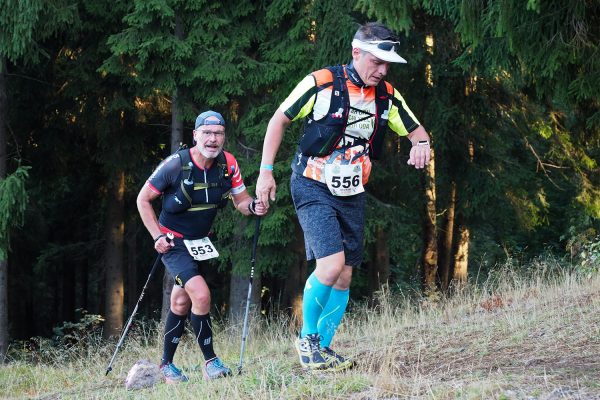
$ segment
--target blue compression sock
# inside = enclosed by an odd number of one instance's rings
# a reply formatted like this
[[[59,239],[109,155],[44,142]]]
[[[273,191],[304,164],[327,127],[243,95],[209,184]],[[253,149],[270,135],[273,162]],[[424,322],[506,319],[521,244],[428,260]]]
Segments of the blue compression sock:
[[[301,332],[300,337],[304,337],[308,334],[313,334],[318,332],[318,322],[325,305],[328,301],[332,288],[331,286],[326,286],[319,281],[313,272],[306,281],[303,297],[303,326]]]
[[[322,338],[320,343],[322,347],[329,347],[332,339],[344,315],[349,299],[349,289],[343,290],[339,290],[333,287],[326,305],[318,321],[318,332]]]

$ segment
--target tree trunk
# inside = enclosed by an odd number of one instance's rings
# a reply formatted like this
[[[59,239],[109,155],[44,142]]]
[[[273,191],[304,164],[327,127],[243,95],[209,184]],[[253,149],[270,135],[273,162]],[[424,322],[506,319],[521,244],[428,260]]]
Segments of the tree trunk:
[[[7,272],[8,264],[7,260],[0,260],[0,363],[4,363],[8,347],[9,336],[8,331],[8,311],[7,282]]]
[[[89,311],[87,298],[88,294],[88,273],[87,275],[88,268],[87,259],[75,270],[75,281],[76,289],[75,308],[84,310]]]
[[[127,302],[128,314],[132,313],[139,296],[137,285],[137,233],[136,235],[137,227],[137,219],[131,219],[130,222],[131,226],[130,233],[127,240],[127,292]]]
[[[183,122],[181,118],[180,95],[179,90],[176,86],[172,96],[171,111],[172,118],[171,127],[171,136],[170,140],[171,148],[171,153],[175,153],[183,142]],[[161,313],[161,321],[164,323],[170,308],[170,297],[174,283],[174,279],[165,268],[163,278],[163,291]],[[182,40],[184,39],[184,26],[179,15],[175,15],[175,20],[174,35],[177,39]]]
[[[0,255],[0,363],[4,362],[8,346],[9,337],[8,326],[8,284],[7,280],[8,276],[8,260]],[[7,138],[7,106],[8,108],[5,78],[5,69],[6,61],[4,57],[0,57],[0,181],[6,178],[7,164],[6,144]]]
[[[470,234],[468,227],[460,223],[457,230],[458,232],[458,241],[454,258],[453,280],[453,284],[456,289],[463,289],[467,283],[468,271],[469,238]]]
[[[174,153],[178,150],[180,145],[183,141],[183,123],[180,116],[180,110],[177,90],[175,90],[172,99],[171,110],[172,114],[171,137],[171,153]],[[164,269],[163,282],[161,316],[161,321],[166,322],[166,317],[170,309],[170,297],[174,283],[174,279],[168,272],[166,268]],[[178,31],[180,24],[178,21],[176,27],[176,32]]]
[[[430,162],[426,167],[426,174],[423,178],[425,183],[426,212],[423,232],[424,248],[422,257],[423,265],[423,288],[426,293],[432,293],[437,291],[436,283],[438,254],[437,249],[436,203],[436,196],[434,152],[432,148]]]
[[[369,274],[369,292],[373,293],[378,290],[388,282],[390,274],[389,255],[388,237],[387,233],[383,227],[378,227],[376,233],[376,241],[373,246],[373,250],[371,264],[368,272]]]
[[[307,276],[308,264],[306,258],[302,228],[296,222],[295,227],[295,240],[293,244],[293,252],[296,257],[298,262],[290,267],[287,272],[282,299],[283,306],[289,308],[292,321],[290,328],[294,331],[298,330],[301,326],[303,321],[302,313],[303,290]]]
[[[246,276],[234,274],[232,272],[230,281],[229,308],[229,320],[232,325],[242,325],[245,312],[249,286],[249,274]],[[250,316],[255,315],[260,311],[261,289],[261,279],[260,275],[255,274],[253,278],[249,314]]]
[[[247,302],[250,278],[250,271],[246,274],[241,274],[231,273],[230,281],[229,304],[229,308],[228,313],[230,324],[235,325],[242,326]],[[252,282],[252,290],[250,302],[249,314],[248,318],[252,319],[252,316],[256,316],[260,310],[261,302],[261,292],[262,284],[260,275],[254,271]],[[240,233],[235,232],[234,238],[238,243],[243,240]],[[252,265],[250,260],[249,265]]]
[[[108,204],[107,237],[106,241],[105,256],[106,285],[105,286],[105,325],[104,334],[105,338],[119,334],[123,326],[124,275],[123,270],[124,214],[124,205],[125,175],[123,171],[119,171],[116,175],[117,181],[115,185],[111,185]]]
[[[453,239],[455,218],[456,196],[456,182],[452,181],[451,184],[450,199],[446,215],[446,224],[442,246],[438,273],[440,277],[440,284],[443,291],[447,292],[450,278],[450,269],[452,258]]]
[[[75,268],[73,265],[63,261],[61,266],[62,274],[62,278],[60,283],[62,286],[62,294],[61,321],[75,321],[75,303],[76,305],[75,296]]]
[[[7,155],[6,150],[7,146],[8,102],[6,83],[6,70],[5,72],[6,60],[2,57],[0,57],[0,180],[4,179],[7,174]]]

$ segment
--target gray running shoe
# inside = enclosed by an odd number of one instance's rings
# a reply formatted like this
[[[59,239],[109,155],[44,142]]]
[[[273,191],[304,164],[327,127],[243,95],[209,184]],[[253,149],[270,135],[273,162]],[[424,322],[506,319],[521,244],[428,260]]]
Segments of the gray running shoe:
[[[327,368],[328,362],[320,349],[320,343],[319,334],[307,334],[304,338],[297,338],[295,342],[295,347],[298,353],[300,362],[303,368],[313,370],[322,370]]]
[[[326,370],[329,371],[341,371],[353,367],[354,363],[352,360],[345,358],[338,354],[329,347],[321,347],[320,350],[324,357],[328,362]]]
[[[207,361],[206,362],[203,371],[204,378],[207,380],[211,380],[232,375],[230,368],[226,367],[218,357],[216,357]]]
[[[165,364],[160,367],[160,369],[167,384],[174,384],[182,382],[187,382],[188,380],[187,376],[184,375],[181,370],[176,367],[173,363],[168,363],[170,364]]]

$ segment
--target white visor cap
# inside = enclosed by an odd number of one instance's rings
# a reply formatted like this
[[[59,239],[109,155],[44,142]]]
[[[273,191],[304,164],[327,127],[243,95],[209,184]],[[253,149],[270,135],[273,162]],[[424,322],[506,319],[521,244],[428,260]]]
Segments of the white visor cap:
[[[387,62],[400,63],[407,63],[406,60],[396,53],[396,47],[400,43],[389,40],[367,41],[362,41],[355,38],[352,42],[352,47],[360,49],[366,51],[370,53],[377,58]]]

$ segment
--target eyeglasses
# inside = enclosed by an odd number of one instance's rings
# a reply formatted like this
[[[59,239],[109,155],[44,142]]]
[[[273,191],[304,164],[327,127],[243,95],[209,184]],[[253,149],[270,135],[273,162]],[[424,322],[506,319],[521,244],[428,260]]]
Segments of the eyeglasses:
[[[396,44],[400,45],[400,42],[396,41],[385,40],[381,40],[379,41],[371,41],[365,42],[370,44],[377,45],[377,49],[378,48],[385,51],[394,51],[394,47]]]
[[[214,131],[200,130],[200,133],[208,137],[209,136],[213,135],[218,138],[221,137],[223,137],[225,135],[225,131]]]

